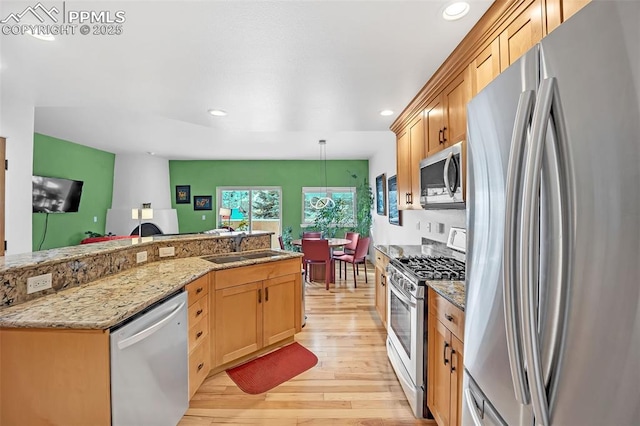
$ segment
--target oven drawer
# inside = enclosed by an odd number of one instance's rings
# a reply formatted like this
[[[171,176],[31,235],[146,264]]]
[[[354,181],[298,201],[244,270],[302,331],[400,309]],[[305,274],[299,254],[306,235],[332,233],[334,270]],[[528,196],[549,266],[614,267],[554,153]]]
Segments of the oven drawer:
[[[460,341],[464,342],[464,312],[446,299],[438,294],[431,288],[429,288],[429,310],[434,313],[438,320],[457,337]]]

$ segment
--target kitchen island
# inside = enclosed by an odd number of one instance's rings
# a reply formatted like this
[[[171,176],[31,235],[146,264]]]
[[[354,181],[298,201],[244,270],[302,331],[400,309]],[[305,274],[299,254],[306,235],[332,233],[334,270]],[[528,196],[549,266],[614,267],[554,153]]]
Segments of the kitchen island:
[[[161,246],[169,244],[173,247],[186,240],[198,245],[184,246],[180,254],[210,255],[197,247],[213,243],[215,256],[208,260],[196,256],[146,263],[69,288],[63,288],[50,294],[4,308],[0,314],[0,424],[109,424],[111,419],[109,338],[110,330],[177,292],[188,292],[189,366],[189,394],[192,395],[206,376],[292,341],[295,333],[301,330],[300,311],[301,287],[301,254],[264,248],[237,252],[222,252],[219,247],[230,247],[238,242],[242,249],[251,246],[232,235],[224,237],[163,238],[135,248],[146,247],[154,256]],[[118,240],[115,247],[98,247],[91,255],[117,254],[119,250],[131,250]],[[77,254],[61,253],[63,261],[82,262]],[[256,303],[260,293],[271,290],[270,299]],[[50,255],[48,266],[60,259]],[[238,327],[244,331],[237,334]]]

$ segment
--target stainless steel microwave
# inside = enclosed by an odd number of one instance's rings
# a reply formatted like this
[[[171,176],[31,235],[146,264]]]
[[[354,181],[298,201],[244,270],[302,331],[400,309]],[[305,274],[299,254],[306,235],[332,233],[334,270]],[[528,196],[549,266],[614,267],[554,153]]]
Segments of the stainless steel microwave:
[[[420,199],[421,206],[426,209],[465,208],[463,196],[462,181],[462,157],[463,153],[462,142],[460,142],[424,159],[420,163],[420,182],[421,186]]]

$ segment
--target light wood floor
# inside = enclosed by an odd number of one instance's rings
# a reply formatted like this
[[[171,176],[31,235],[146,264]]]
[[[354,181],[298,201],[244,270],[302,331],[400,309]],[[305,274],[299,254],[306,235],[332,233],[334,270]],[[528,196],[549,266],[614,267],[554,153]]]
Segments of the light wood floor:
[[[353,285],[350,267],[348,280],[338,279],[335,287],[326,292],[323,283],[307,283],[306,302],[307,320],[302,332],[296,335],[296,340],[317,355],[319,362],[315,367],[264,394],[252,395],[243,393],[224,372],[208,378],[194,396],[179,426],[221,424],[278,425],[435,425],[435,422],[415,419],[387,358],[385,346],[386,333],[374,307],[374,267],[368,264],[368,285],[364,281],[364,274],[361,267],[357,290]]]

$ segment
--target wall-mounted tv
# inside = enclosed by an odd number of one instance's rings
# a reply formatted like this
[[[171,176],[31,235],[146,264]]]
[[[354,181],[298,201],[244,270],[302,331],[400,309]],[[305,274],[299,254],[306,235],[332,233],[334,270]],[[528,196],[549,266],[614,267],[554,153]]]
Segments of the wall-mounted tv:
[[[46,177],[33,175],[32,178],[32,199],[33,213],[57,213],[78,212],[83,185],[84,181],[79,181],[61,178]]]

